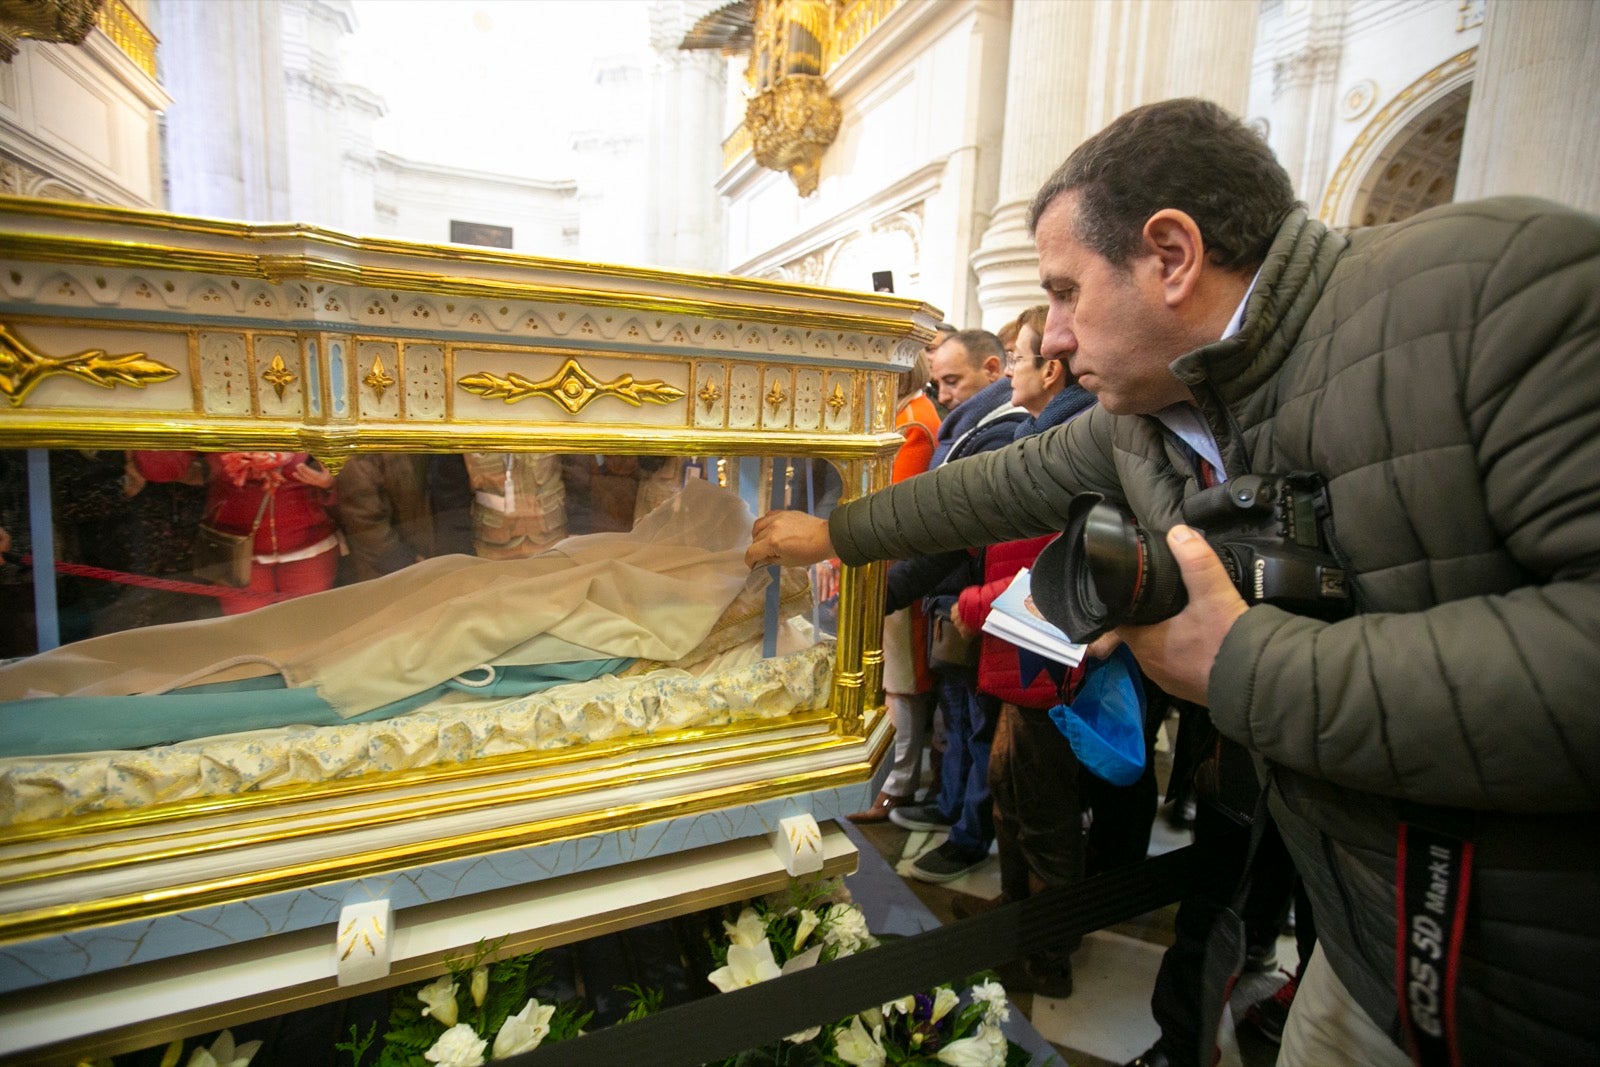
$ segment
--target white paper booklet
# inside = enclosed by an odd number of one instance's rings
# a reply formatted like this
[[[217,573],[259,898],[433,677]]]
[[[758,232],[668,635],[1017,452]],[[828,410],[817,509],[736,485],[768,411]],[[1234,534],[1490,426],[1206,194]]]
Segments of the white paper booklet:
[[[990,611],[982,627],[984,631],[1038,654],[1074,667],[1080,663],[1085,653],[1086,645],[1074,643],[1064,632],[1044,618],[1031,599],[1031,573],[1025,568],[1017,573],[1005,591],[993,601]]]

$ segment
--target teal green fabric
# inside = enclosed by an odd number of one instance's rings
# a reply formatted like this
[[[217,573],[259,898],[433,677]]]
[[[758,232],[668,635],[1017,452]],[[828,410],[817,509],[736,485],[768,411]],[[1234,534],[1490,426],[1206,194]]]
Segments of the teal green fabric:
[[[161,695],[92,697],[42,697],[0,703],[0,757],[38,756],[110,749],[136,749],[214,735],[294,725],[330,726],[386,720],[411,711],[454,689],[489,698],[508,698],[536,693],[562,684],[589,680],[626,669],[634,660],[623,658],[493,668],[492,678],[485,667],[482,685],[471,684],[478,675],[466,675],[373,710],[345,719],[311,689],[285,687],[281,676],[199,685]]]

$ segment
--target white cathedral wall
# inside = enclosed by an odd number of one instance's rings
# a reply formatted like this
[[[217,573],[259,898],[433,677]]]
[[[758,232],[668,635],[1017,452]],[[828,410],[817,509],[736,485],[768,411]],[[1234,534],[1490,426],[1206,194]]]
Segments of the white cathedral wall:
[[[756,168],[747,156],[724,173],[718,184],[727,211],[727,270],[858,288],[870,286],[869,262],[896,271],[897,290],[928,301],[962,324],[979,321],[967,263],[994,203],[994,169],[999,165],[1006,70],[1004,39],[1009,6],[980,3],[923,4],[908,0],[828,79],[845,108],[841,133],[823,157],[818,193],[804,201],[785,176]],[[1487,0],[1266,0],[1261,6],[1244,116],[1263,129],[1313,214],[1326,209],[1328,222],[1348,224],[1349,201],[1381,151],[1423,107],[1470,80]],[[729,66],[729,114],[742,116],[742,71],[738,60]]]
[[[160,179],[159,112],[170,101],[165,91],[96,28],[80,47],[24,40],[10,63],[0,63],[0,192],[83,199],[137,207],[164,207]]]
[[[575,182],[553,182],[482,173],[416,162],[385,153],[377,154],[374,195],[377,209],[376,233],[431,244],[450,243],[452,221],[510,227],[513,251],[556,257],[576,257],[578,215]]]
[[[718,182],[728,216],[727,264],[731,273],[786,278],[844,288],[870,290],[872,270],[894,270],[897,294],[925,300],[954,321],[977,322],[976,279],[967,263],[994,201],[1002,124],[1009,4],[971,0],[936,4],[906,4],[894,12],[859,49],[827,76],[844,113],[839,134],[823,157],[817,193],[801,199],[787,175],[757,168],[747,154]],[[729,73],[730,92],[741,93],[745,83],[737,69]]]

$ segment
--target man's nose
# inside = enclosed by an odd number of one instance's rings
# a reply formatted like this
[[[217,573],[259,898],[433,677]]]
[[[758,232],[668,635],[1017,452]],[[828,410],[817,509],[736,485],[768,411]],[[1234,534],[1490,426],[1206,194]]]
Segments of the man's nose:
[[[1052,320],[1047,322],[1045,334],[1042,339],[1040,355],[1050,359],[1066,359],[1077,349],[1076,338],[1070,327],[1064,324],[1057,324]]]

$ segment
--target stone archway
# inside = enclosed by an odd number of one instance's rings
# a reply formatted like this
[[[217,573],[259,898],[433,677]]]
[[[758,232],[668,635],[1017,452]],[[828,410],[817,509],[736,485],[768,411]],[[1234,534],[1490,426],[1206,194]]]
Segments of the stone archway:
[[[1468,83],[1459,86],[1433,104],[1396,133],[1380,153],[1355,193],[1348,218],[1350,224],[1368,226],[1395,222],[1453,199],[1472,84]]]
[[[1338,165],[1322,200],[1318,217],[1336,227],[1351,227],[1393,221],[1452,199],[1475,68],[1476,48],[1467,49],[1434,68],[1390,99],[1359,134]]]

